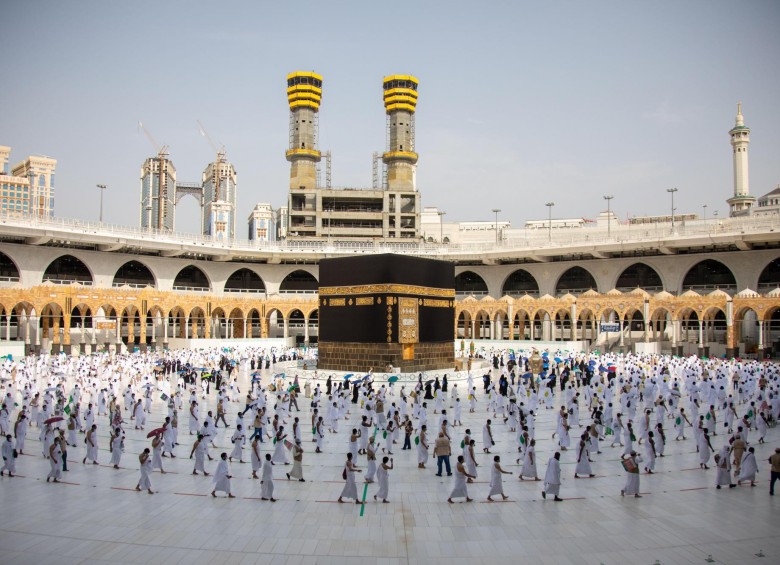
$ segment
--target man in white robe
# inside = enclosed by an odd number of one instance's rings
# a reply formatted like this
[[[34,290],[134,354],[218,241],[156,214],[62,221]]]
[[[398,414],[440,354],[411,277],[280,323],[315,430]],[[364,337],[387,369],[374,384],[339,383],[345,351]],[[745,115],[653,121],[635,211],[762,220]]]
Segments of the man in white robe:
[[[223,452],[217,466],[213,480],[215,485],[211,493],[212,497],[216,497],[216,491],[226,492],[229,498],[236,498],[231,492],[230,483],[231,476],[227,458],[227,453]]]
[[[272,460],[271,454],[267,453],[265,463],[262,468],[261,491],[261,500],[269,500],[274,503],[277,500],[273,496],[274,487],[273,482],[273,466],[274,464]]]
[[[737,484],[739,484],[744,481],[750,481],[750,486],[755,487],[756,472],[758,471],[757,466],[757,462],[755,457],[754,448],[750,447],[747,452],[743,454],[740,467]]]
[[[0,468],[0,476],[2,476],[6,470],[9,472],[9,477],[13,477],[16,470],[16,455],[11,435],[8,434],[5,441],[3,442],[1,451],[2,453],[3,465],[1,470]]]
[[[547,499],[547,494],[552,494],[554,497],[554,501],[563,501],[559,496],[561,481],[560,452],[556,452],[549,460],[544,480],[544,488],[542,492],[543,499]]]

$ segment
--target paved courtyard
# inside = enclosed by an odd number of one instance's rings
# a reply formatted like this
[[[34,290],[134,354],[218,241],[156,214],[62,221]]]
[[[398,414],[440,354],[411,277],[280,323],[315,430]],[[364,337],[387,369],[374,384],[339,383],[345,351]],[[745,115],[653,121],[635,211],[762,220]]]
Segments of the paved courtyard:
[[[503,479],[509,502],[486,503],[491,455],[481,453],[481,430],[487,416],[485,399],[480,395],[476,414],[463,409],[463,426],[456,429],[453,447],[457,455],[463,431],[470,427],[477,442],[478,480],[468,488],[475,502],[447,504],[453,479],[436,477],[432,460],[425,471],[417,468],[415,450],[402,452],[400,443],[394,451],[395,468],[390,475],[390,504],[373,503],[376,484],[368,486],[366,505],[336,503],[343,484],[341,472],[347,447],[347,430],[360,420],[355,409],[348,424],[341,422],[338,434],[327,434],[324,454],[315,454],[310,432],[308,401],[300,400],[304,437],[304,483],[286,481],[284,465],[274,467],[276,503],[260,501],[260,481],[250,479],[250,463],[232,463],[234,499],[211,498],[212,479],[191,475],[192,463],[188,458],[193,439],[187,432],[187,415],[180,416],[178,458],[164,460],[168,474],[152,473],[153,496],[133,490],[139,477],[137,454],[150,443],[145,434],[162,423],[166,407],[156,398],[145,432],[127,427],[126,449],[119,471],[110,467],[106,418],[99,417],[100,466],[82,465],[83,439],[69,453],[69,469],[62,484],[46,484],[49,465],[41,456],[37,427],[29,430],[25,455],[18,459],[18,478],[0,478],[0,562],[4,564],[139,563],[147,564],[252,563],[505,563],[509,562],[562,564],[575,563],[665,564],[709,562],[739,564],[780,562],[780,496],[768,497],[769,468],[766,460],[780,442],[778,429],[770,429],[767,444],[755,446],[759,464],[758,487],[715,490],[715,470],[700,470],[693,440],[673,441],[672,421],[668,419],[666,457],[657,459],[656,475],[641,475],[641,499],[619,496],[626,477],[619,460],[621,449],[602,446],[603,454],[593,456],[595,478],[574,480],[574,449],[562,454],[562,503],[541,500],[541,482],[518,482],[514,436],[499,419],[494,420],[495,449],[505,467],[516,474]],[[541,410],[537,422],[537,450],[541,478],[552,451],[556,409]],[[229,431],[220,430],[215,453],[229,451],[236,411],[244,406],[242,402],[231,404],[228,415]],[[434,429],[438,418],[429,404],[429,427]],[[717,451],[726,439],[722,433],[712,440]],[[216,411],[213,390],[207,408]],[[240,381],[246,391],[247,372],[243,370]],[[359,456],[359,465],[365,468],[365,456]],[[358,475],[359,494],[365,490]]]

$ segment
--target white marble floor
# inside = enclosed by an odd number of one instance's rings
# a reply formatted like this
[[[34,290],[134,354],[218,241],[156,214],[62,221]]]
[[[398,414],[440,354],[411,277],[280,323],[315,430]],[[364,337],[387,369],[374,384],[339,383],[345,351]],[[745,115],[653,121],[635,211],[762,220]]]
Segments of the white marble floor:
[[[486,503],[491,455],[481,454],[481,429],[487,416],[483,400],[475,414],[465,414],[454,445],[459,445],[463,429],[471,427],[477,440],[480,477],[470,488],[474,503],[447,504],[452,479],[436,477],[433,463],[426,471],[417,468],[415,451],[395,450],[395,470],[391,471],[390,504],[373,503],[376,485],[368,486],[366,505],[336,504],[342,486],[341,473],[347,441],[347,424],[342,422],[339,434],[327,437],[326,453],[314,454],[312,444],[305,441],[304,471],[307,483],[287,482],[283,465],[275,467],[276,503],[259,501],[260,482],[250,479],[250,464],[232,463],[234,500],[210,497],[211,479],[192,475],[188,456],[193,438],[187,434],[187,416],[182,417],[179,458],[165,460],[167,474],[153,473],[154,496],[133,491],[139,475],[137,455],[148,443],[146,433],[129,429],[121,470],[107,466],[109,455],[106,418],[100,418],[100,466],[82,465],[83,448],[71,449],[65,484],[46,484],[49,465],[41,456],[36,427],[29,430],[26,454],[18,459],[18,477],[0,479],[0,560],[1,564],[140,563],[285,563],[502,563],[513,558],[525,563],[660,564],[708,562],[738,564],[780,562],[780,496],[768,496],[769,468],[765,460],[780,442],[779,430],[770,429],[767,445],[756,445],[760,469],[758,487],[715,490],[715,470],[699,470],[693,440],[667,443],[667,457],[657,459],[657,475],[641,476],[642,499],[620,497],[625,474],[619,462],[619,449],[605,446],[593,465],[597,478],[574,480],[574,451],[563,453],[563,503],[541,500],[541,483],[518,481],[515,475],[504,477],[508,503]],[[543,410],[536,424],[541,477],[553,449],[554,410]],[[514,438],[500,421],[494,428],[497,452],[510,470],[517,472]],[[164,403],[156,399],[147,431],[163,421]],[[230,434],[220,430],[219,451],[230,451]],[[308,429],[309,413],[301,401],[303,429]],[[232,404],[228,419],[232,426],[240,403]],[[712,442],[717,450],[727,438],[719,434]],[[429,422],[439,421],[430,409]],[[671,440],[671,419],[666,427]],[[208,408],[215,409],[213,394]],[[349,424],[358,422],[354,412]]]

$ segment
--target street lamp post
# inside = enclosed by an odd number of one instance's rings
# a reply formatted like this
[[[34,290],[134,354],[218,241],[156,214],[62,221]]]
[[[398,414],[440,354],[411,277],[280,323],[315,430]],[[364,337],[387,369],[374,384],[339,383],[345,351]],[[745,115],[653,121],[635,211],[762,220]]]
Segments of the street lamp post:
[[[498,219],[498,213],[502,212],[501,211],[500,209],[492,209],[492,211],[495,215],[495,221],[496,241],[497,245],[499,241],[498,227],[497,223]]]
[[[100,200],[99,219],[99,223],[101,223],[102,225],[103,219],[103,194],[104,190],[108,187],[104,184],[97,184],[96,186],[100,191]]]
[[[602,197],[607,201],[608,207],[608,237],[611,237],[611,200],[615,197],[612,195],[606,195]]]
[[[666,189],[669,194],[670,192],[671,196],[671,226],[673,230],[675,226],[675,219],[674,214],[675,210],[674,203],[674,194],[679,190],[676,188],[669,188],[671,189]]]
[[[545,204],[548,208],[548,241],[552,242],[551,241],[552,217],[552,207],[556,204],[553,202],[548,202]]]
[[[703,206],[703,219],[706,223],[707,215],[707,210],[708,206],[709,205],[705,204]]]
[[[443,243],[443,216],[447,214],[446,213],[445,211],[440,211],[436,212],[438,213],[440,221],[440,243]]]

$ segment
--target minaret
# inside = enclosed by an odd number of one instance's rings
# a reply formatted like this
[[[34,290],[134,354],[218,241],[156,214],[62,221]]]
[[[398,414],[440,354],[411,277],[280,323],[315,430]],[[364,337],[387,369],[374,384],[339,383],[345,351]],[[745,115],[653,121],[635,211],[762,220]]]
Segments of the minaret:
[[[287,160],[291,162],[290,179],[290,190],[305,189],[314,190],[318,181],[316,167],[321,158],[321,154],[317,146],[318,112],[322,94],[322,76],[312,72],[293,72],[287,76],[287,93],[290,110],[289,137],[289,147],[286,153]]]
[[[387,150],[383,155],[383,161],[387,167],[387,189],[392,190],[416,190],[415,171],[418,156],[415,152],[415,128],[414,124],[419,82],[415,77],[406,75],[392,75],[383,78],[384,103],[387,116],[389,133]]]
[[[741,103],[739,103],[734,127],[729,132],[733,151],[734,196],[726,201],[730,208],[730,216],[748,215],[755,202],[755,198],[749,194],[749,174],[748,151],[750,129],[744,125],[744,118],[741,111]]]

